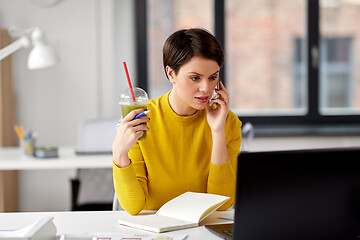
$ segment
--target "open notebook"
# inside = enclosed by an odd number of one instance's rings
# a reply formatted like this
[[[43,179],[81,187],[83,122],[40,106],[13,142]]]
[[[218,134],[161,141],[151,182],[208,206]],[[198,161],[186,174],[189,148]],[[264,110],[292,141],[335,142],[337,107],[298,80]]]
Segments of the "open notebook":
[[[155,214],[147,215],[138,215],[132,216],[126,213],[123,214],[118,221],[119,224],[150,231],[157,232],[162,232],[187,228],[198,226],[199,222],[203,220],[217,209],[229,199],[229,197],[219,195],[203,193],[187,192],[165,203]]]

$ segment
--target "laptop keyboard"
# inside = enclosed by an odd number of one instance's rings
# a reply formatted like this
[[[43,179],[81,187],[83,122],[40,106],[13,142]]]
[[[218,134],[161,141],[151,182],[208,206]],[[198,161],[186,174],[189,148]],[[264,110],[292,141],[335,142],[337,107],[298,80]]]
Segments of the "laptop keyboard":
[[[223,234],[229,236],[231,238],[233,238],[233,230],[223,230],[223,232],[222,230]]]

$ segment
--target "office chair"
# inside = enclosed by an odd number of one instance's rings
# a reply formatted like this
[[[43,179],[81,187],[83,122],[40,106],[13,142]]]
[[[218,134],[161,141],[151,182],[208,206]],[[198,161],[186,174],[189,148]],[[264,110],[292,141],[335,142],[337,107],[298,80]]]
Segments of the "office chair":
[[[242,134],[242,140],[240,148],[241,152],[245,151],[249,151],[248,150],[250,143],[253,139],[255,135],[255,131],[253,125],[249,122],[248,122],[243,125],[241,130]]]
[[[78,169],[76,178],[71,179],[71,207],[72,211],[85,211],[108,210],[113,210],[114,194],[113,177],[111,168],[105,168],[103,169]],[[117,119],[90,119],[81,123],[78,130],[77,144],[76,153],[81,155],[90,154],[109,154],[109,161],[111,161],[111,148],[116,132],[116,127]]]
[[[115,211],[124,210],[120,205],[117,197],[116,192],[114,194],[113,201],[112,210]]]

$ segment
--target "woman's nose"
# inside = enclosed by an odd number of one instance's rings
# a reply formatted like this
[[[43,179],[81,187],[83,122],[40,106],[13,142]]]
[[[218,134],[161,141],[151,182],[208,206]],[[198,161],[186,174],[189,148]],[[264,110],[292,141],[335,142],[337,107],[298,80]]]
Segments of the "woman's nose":
[[[205,93],[211,92],[211,84],[207,81],[205,80],[200,82],[199,90],[202,92],[207,92]]]

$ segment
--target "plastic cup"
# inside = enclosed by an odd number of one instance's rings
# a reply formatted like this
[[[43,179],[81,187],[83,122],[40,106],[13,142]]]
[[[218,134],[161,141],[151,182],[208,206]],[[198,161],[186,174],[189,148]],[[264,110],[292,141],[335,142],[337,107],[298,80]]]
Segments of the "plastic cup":
[[[142,108],[147,109],[148,95],[143,89],[134,86],[133,90],[135,97],[136,102],[134,103],[130,88],[127,89],[120,94],[120,99],[119,103],[121,107],[122,115],[123,118],[130,112],[136,109]],[[146,137],[146,131],[144,131],[143,134],[138,140],[144,140]]]

